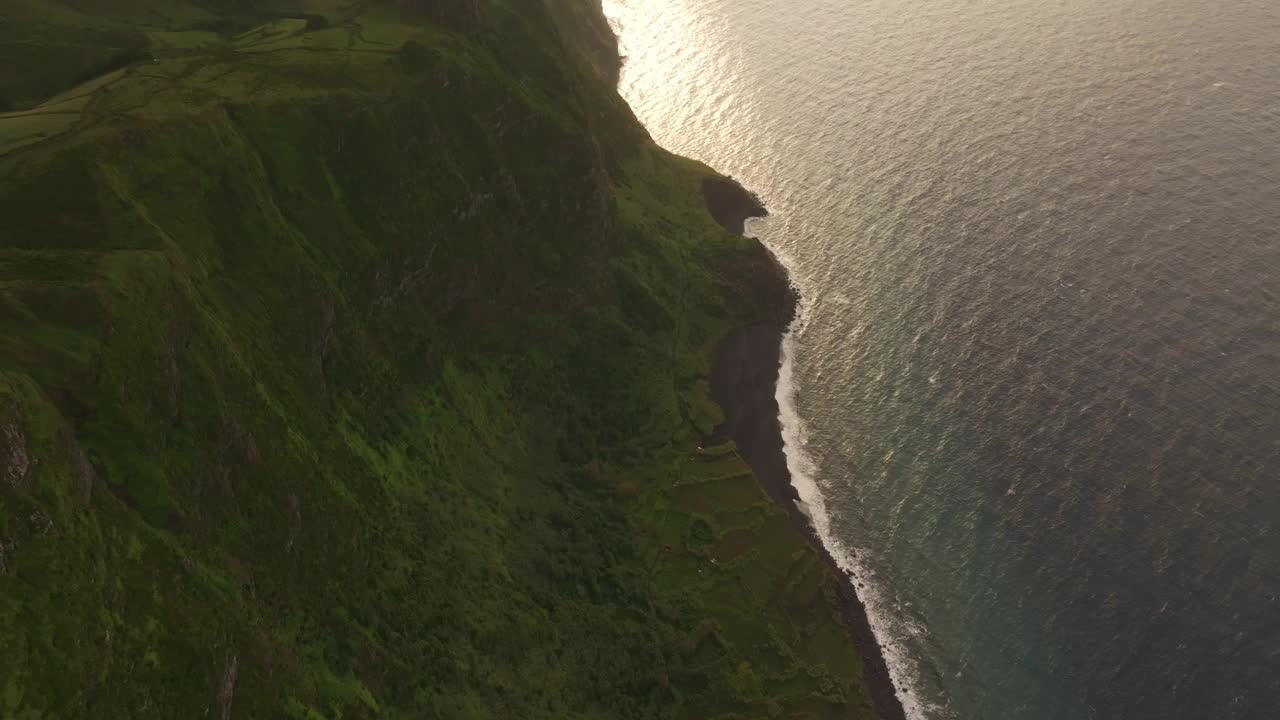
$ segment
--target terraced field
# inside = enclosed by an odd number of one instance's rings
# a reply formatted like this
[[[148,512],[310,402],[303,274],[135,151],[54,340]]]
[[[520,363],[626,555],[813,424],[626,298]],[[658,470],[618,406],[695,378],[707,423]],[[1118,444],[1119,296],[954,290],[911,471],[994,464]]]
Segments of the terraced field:
[[[103,23],[105,27],[133,29],[130,38],[141,45],[129,48],[98,48],[117,52],[112,63],[125,65],[64,89],[60,87],[65,74],[46,73],[41,84],[28,79],[26,85],[55,95],[36,102],[27,96],[24,109],[0,113],[0,156],[26,146],[105,123],[181,116],[226,104],[320,96],[345,88],[369,88],[385,77],[379,67],[398,56],[405,43],[411,40],[439,45],[447,39],[431,28],[404,23],[396,11],[366,3],[339,10],[338,3],[313,3],[308,17],[281,17],[229,35],[202,29],[158,29],[180,26],[200,28],[219,25],[214,16],[188,12],[158,17],[137,9],[135,17],[147,18],[147,25],[133,25],[126,19]],[[39,75],[41,61],[36,52],[13,57],[15,40],[0,41],[23,70]],[[72,22],[48,10],[55,3],[41,4],[45,15]],[[81,74],[95,72],[91,65],[81,69]],[[0,94],[19,90],[0,86]],[[84,52],[84,57],[97,57],[102,53]]]

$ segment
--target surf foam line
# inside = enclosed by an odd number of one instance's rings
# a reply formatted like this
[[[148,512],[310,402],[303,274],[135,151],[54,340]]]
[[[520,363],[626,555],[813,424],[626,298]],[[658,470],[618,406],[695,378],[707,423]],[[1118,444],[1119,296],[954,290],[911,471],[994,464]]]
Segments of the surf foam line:
[[[945,705],[929,702],[917,690],[920,670],[904,639],[928,632],[894,612],[896,602],[890,590],[877,581],[876,573],[860,559],[871,554],[865,549],[850,546],[833,536],[816,463],[807,449],[806,423],[797,410],[797,401],[801,388],[795,374],[795,361],[799,335],[803,332],[812,303],[796,279],[795,264],[783,253],[771,246],[771,250],[787,270],[800,299],[796,314],[783,336],[778,378],[775,392],[786,460],[791,482],[800,497],[801,509],[831,556],[853,581],[853,588],[864,606],[868,622],[878,642],[897,696],[909,720],[933,720],[950,716]]]

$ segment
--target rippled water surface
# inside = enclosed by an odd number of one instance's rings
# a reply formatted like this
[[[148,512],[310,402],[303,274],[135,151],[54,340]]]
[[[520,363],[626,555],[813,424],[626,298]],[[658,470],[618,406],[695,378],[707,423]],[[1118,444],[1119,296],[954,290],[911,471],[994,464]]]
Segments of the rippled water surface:
[[[728,171],[761,194],[775,215],[753,227],[789,264],[805,296],[804,318],[788,342],[784,409],[792,468],[827,540],[867,582],[867,600],[913,715],[934,718],[1277,718],[1280,708],[1280,2],[1257,0],[605,0],[629,57],[621,90],[660,143]]]

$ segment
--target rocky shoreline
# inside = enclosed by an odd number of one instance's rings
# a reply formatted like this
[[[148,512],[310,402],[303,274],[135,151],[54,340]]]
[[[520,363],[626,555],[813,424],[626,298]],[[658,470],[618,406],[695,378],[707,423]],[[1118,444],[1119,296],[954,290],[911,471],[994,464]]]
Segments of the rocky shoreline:
[[[897,695],[882,651],[871,628],[865,608],[850,577],[837,564],[798,505],[798,497],[787,467],[776,395],[782,339],[797,310],[798,296],[785,270],[762,243],[757,243],[763,270],[751,278],[752,290],[765,300],[770,311],[765,319],[734,330],[719,343],[714,353],[710,378],[711,396],[724,412],[726,420],[715,430],[710,441],[734,440],[741,455],[771,499],[786,511],[833,573],[838,604],[849,634],[863,659],[865,679],[877,712],[883,720],[905,720],[905,712]],[[735,182],[711,178],[703,183],[703,192],[709,212],[723,228],[742,235],[746,219],[768,215],[760,200]]]

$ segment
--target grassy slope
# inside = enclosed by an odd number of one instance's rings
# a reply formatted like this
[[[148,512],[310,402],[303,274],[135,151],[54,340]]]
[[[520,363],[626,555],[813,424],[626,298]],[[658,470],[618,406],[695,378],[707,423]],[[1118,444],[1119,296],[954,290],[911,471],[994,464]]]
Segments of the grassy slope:
[[[0,677],[0,717],[437,717],[441,718],[870,717],[858,658],[837,621],[825,570],[784,516],[767,502],[731,446],[700,457],[690,451],[716,418],[702,382],[710,345],[731,326],[768,311],[752,305],[752,284],[772,277],[757,245],[719,231],[700,204],[699,181],[710,170],[655,149],[610,89],[562,48],[554,24],[532,2],[490,6],[484,31],[469,39],[406,23],[378,6],[347,9],[311,2],[307,12],[332,12],[332,28],[204,39],[162,36],[168,50],[94,88],[63,135],[0,149],[0,215]],[[196,3],[151,4],[194,14]]]

